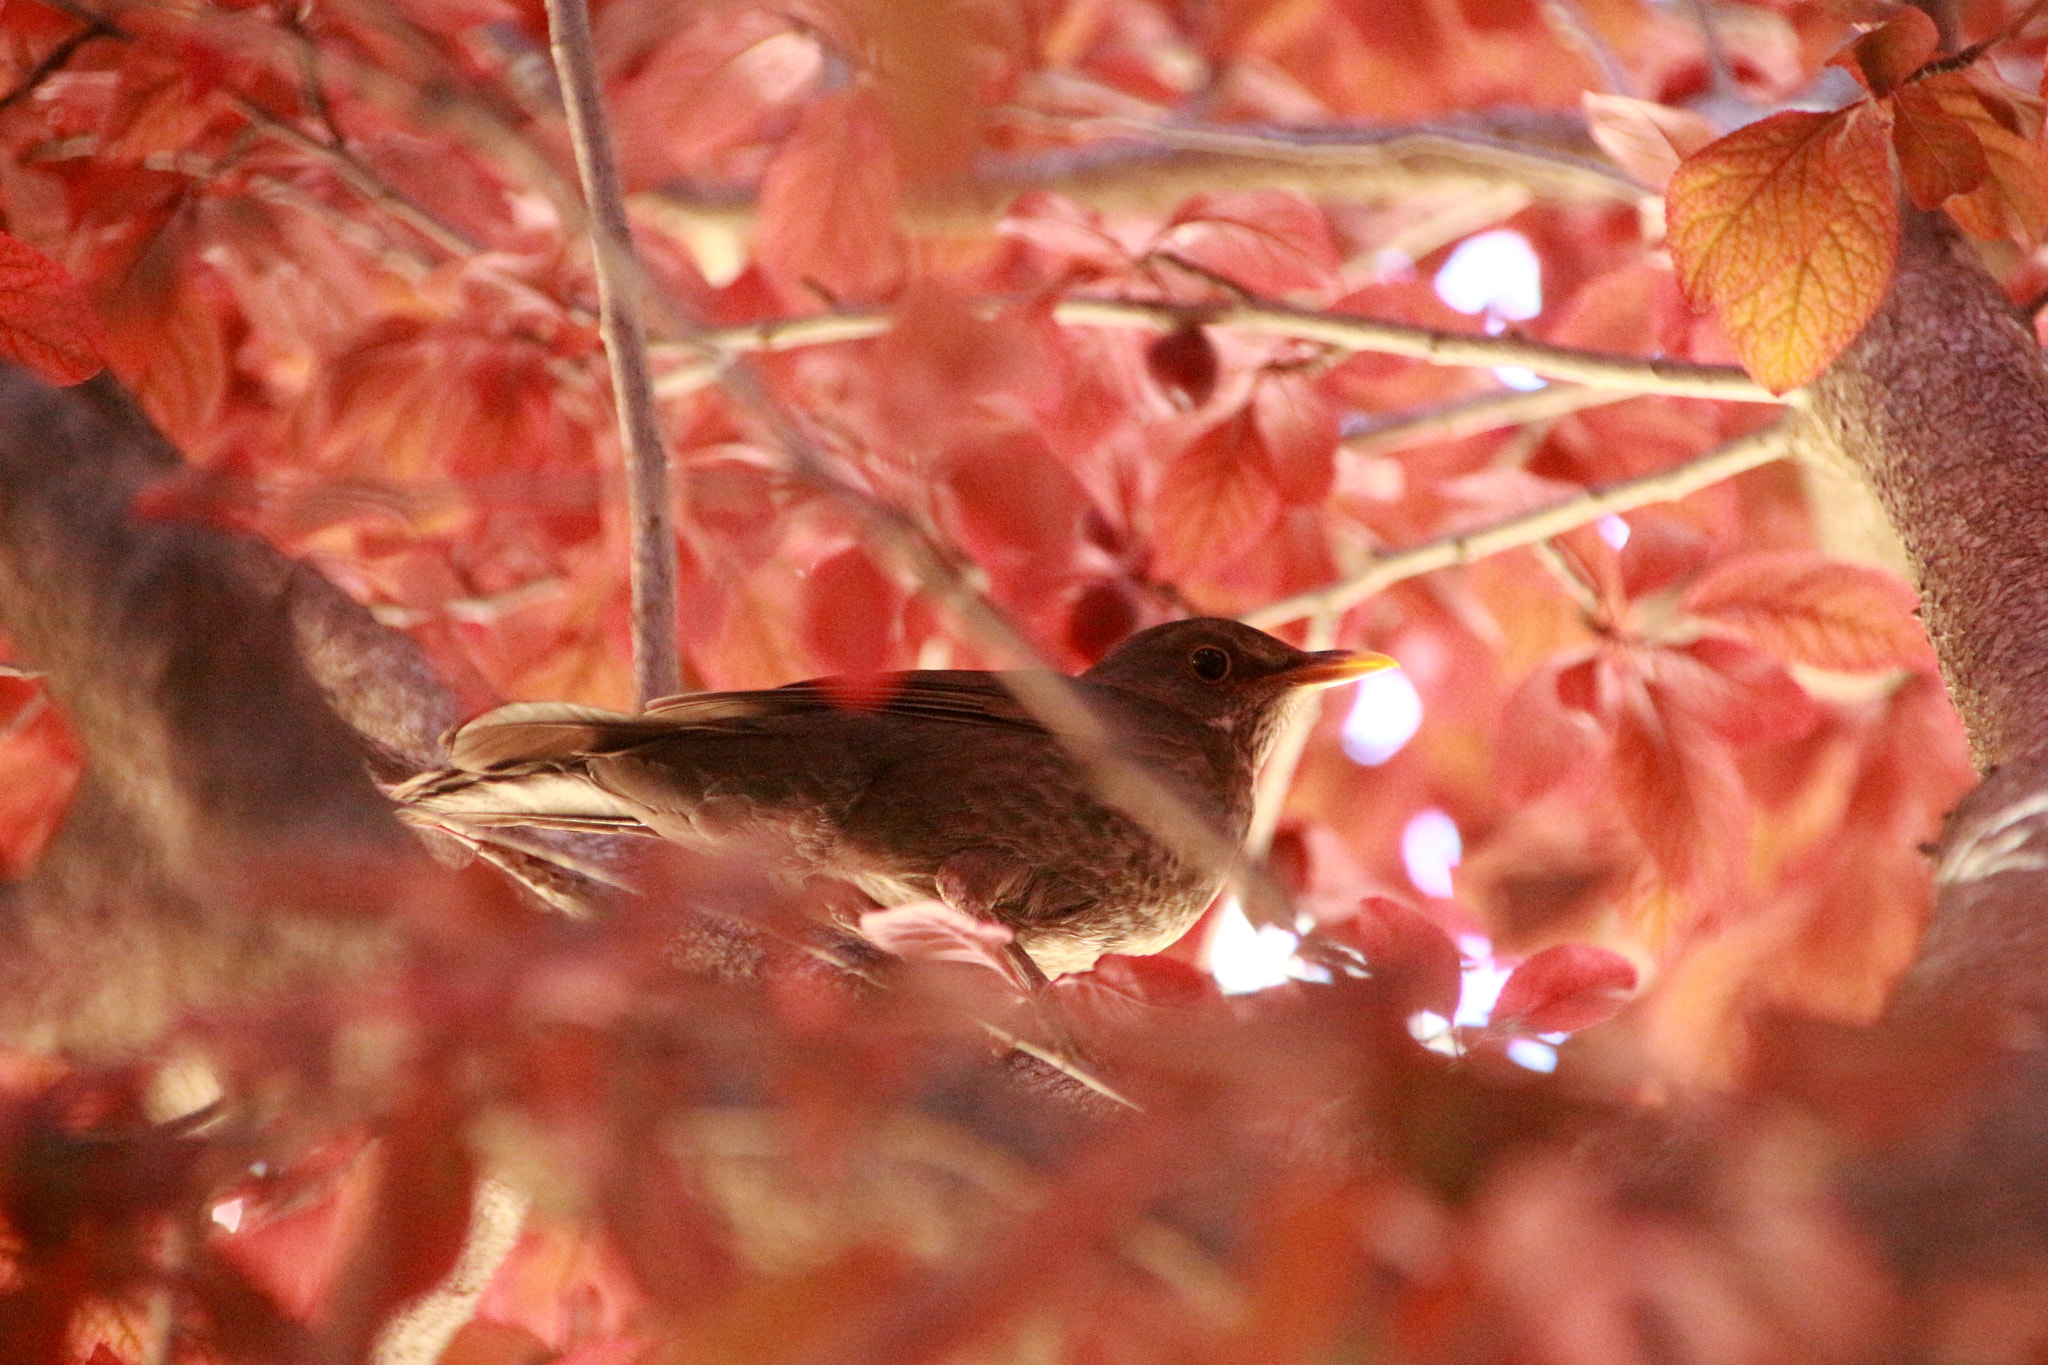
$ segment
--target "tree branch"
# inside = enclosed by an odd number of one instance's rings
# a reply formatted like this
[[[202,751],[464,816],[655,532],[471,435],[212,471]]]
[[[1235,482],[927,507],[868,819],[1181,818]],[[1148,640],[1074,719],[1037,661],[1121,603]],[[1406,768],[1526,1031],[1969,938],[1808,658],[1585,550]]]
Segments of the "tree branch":
[[[1062,324],[1144,328],[1166,333],[1188,325],[1217,327],[1325,344],[1338,351],[1392,354],[1447,366],[1526,368],[1545,377],[1610,391],[1776,404],[1795,402],[1795,396],[1773,395],[1737,367],[1672,360],[1629,358],[1511,337],[1493,337],[1438,331],[1408,324],[1273,304],[1185,305],[1135,300],[1067,297],[1055,306],[1054,316]],[[734,354],[777,351],[877,336],[892,326],[892,314],[878,310],[841,312],[700,330],[687,345],[657,345],[652,352],[673,365],[656,383],[665,398],[684,394],[718,378]],[[722,353],[703,358],[704,346]]]
[[[2048,752],[2048,667],[2039,642],[2048,638],[2048,519],[2041,510],[2048,477],[2048,378],[2036,338],[1953,229],[1937,216],[1912,214],[1890,296],[1864,333],[1814,386],[1814,434],[1837,445],[1871,477],[1915,567],[1922,596],[1922,616],[1980,767],[1988,770],[2027,753]]]
[[[1787,456],[1793,447],[1790,428],[1781,423],[1664,471],[1585,492],[1554,505],[1470,531],[1457,533],[1377,558],[1364,569],[1324,587],[1296,595],[1243,614],[1243,621],[1265,629],[1321,612],[1340,611],[1407,579],[1538,542],[1610,515],[1688,495],[1734,475]]]
[[[641,705],[681,690],[677,644],[677,556],[667,462],[656,412],[646,338],[636,297],[641,272],[637,265],[600,94],[585,0],[547,0],[553,53],[585,195],[600,303],[600,328],[612,376],[616,412],[625,455],[632,548],[632,632],[636,689]]]
[[[1485,394],[1432,408],[1392,415],[1340,440],[1343,450],[1357,456],[1371,455],[1425,443],[1450,441],[1507,427],[1550,421],[1577,411],[1624,402],[1638,396],[1628,392],[1565,384],[1551,384],[1537,390],[1511,390]]]

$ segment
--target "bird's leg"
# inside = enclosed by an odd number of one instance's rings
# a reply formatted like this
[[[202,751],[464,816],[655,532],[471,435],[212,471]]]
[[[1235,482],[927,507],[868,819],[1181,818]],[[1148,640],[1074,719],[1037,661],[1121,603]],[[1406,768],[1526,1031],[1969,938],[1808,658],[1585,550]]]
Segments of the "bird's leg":
[[[1019,942],[1013,939],[1006,946],[1005,951],[1027,990],[1035,996],[1049,990],[1052,983],[1035,961]]]

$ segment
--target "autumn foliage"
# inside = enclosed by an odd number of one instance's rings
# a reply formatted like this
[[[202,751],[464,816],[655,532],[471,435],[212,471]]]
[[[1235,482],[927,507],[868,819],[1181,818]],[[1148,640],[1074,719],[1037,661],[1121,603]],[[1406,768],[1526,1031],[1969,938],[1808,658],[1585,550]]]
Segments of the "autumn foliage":
[[[692,685],[736,689],[899,668],[1017,666],[958,603],[977,592],[1054,666],[1078,671],[1131,630],[1186,614],[1244,616],[1298,640],[1388,652],[1420,701],[1420,727],[1377,752],[1337,698],[1310,731],[1262,863],[1282,906],[1257,927],[1223,904],[1177,947],[1030,990],[992,929],[934,904],[867,913],[858,961],[814,952],[820,908],[735,862],[635,851],[604,914],[576,922],[534,903],[482,862],[265,881],[391,936],[326,979],[14,1040],[0,1073],[0,1359],[29,1362],[446,1360],[451,1365],[994,1360],[1860,1360],[1898,1351],[1907,1293],[1828,1173],[1869,1132],[1844,1114],[1856,1049],[1785,1054],[1876,1019],[1929,910],[1928,843],[1973,776],[1893,544],[1851,532],[1800,462],[1761,460],[1686,494],[1612,502],[1472,563],[1308,601],[1400,554],[1773,436],[1781,394],[1819,375],[1883,300],[1907,202],[1948,212],[2022,298],[2047,279],[2032,251],[2048,222],[2036,29],[1985,0],[1948,56],[1922,13],[1788,0],[1691,8],[1639,0],[1161,4],[1139,0],[602,0],[595,37],[634,227],[679,531],[679,645]],[[64,385],[108,367],[186,458],[128,512],[250,534],[311,566],[417,645],[463,714],[520,697],[631,707],[629,535],[589,243],[538,5],[512,0],[135,3],[11,0],[0,11],[0,354]],[[0,869],[32,877],[91,761],[27,657],[0,682]],[[1461,312],[1446,268],[1482,233],[1529,250],[1541,298],[1512,308],[1507,283]],[[1266,978],[1226,995],[1212,973],[1263,952]],[[1408,349],[1319,323],[1391,323]],[[1582,387],[1588,353],[1624,368]]]

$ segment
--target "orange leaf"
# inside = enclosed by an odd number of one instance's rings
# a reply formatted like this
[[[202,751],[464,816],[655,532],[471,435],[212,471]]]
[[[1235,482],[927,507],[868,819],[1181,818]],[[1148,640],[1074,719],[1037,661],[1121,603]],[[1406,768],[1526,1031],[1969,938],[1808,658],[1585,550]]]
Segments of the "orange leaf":
[[[2048,162],[2028,126],[2038,129],[2038,116],[2021,101],[1998,101],[1999,92],[1984,80],[1966,80],[1967,73],[1955,73],[1919,82],[1942,112],[1969,129],[1986,160],[1987,174],[1975,188],[1945,202],[1946,211],[1966,231],[1981,238],[2008,237],[2027,250],[2048,230]],[[2019,130],[2009,125],[2008,119],[2020,122]]]
[[[1888,96],[1934,56],[1940,43],[1934,22],[1918,9],[1906,8],[1877,28],[1860,36],[1834,58],[1831,64],[1846,67],[1875,95]]]
[[[62,266],[16,238],[0,232],[0,356],[31,367],[53,384],[70,385],[91,377],[104,367],[102,356],[105,338],[101,323],[75,281]]]
[[[1740,129],[1687,160],[1673,176],[1667,198],[1671,248],[1687,297],[1716,311],[1750,373],[1776,393],[1813,379],[1858,334],[1880,303],[1895,264],[1899,222],[1885,116],[1868,102],[1828,114],[1785,112]]]
[[[1984,182],[1990,170],[1985,148],[1971,124],[1944,109],[1935,87],[1942,82],[1962,83],[1956,73],[1947,73],[1900,88],[1891,98],[1895,118],[1893,137],[1903,180],[1914,204],[1921,209],[1934,209],[1955,195],[1969,193]]]
[[[1598,145],[1625,170],[1651,188],[1662,191],[1682,160],[1715,141],[1714,125],[1701,114],[1640,99],[1587,92],[1581,99],[1591,134]]]
[[[1901,580],[1876,568],[1831,561],[1807,551],[1744,556],[1724,562],[1701,578],[1686,594],[1685,607],[1691,614],[1731,627],[1771,654],[1784,660],[1844,671],[1870,671],[1897,667],[1922,668],[1930,662],[1929,644],[1914,616],[1918,596]]]
[[[1169,463],[1153,506],[1158,575],[1167,581],[1175,581],[1201,568],[1233,560],[1272,526],[1280,511],[1281,497],[1263,445],[1249,404],[1202,433]]]

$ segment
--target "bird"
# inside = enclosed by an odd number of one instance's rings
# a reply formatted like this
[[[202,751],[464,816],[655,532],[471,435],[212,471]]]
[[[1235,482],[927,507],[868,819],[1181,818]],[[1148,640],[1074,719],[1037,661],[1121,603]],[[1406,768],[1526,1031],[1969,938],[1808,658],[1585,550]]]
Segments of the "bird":
[[[861,677],[823,677],[766,690],[695,693],[660,699],[635,716],[572,703],[516,701],[460,724],[448,737],[450,767],[413,778],[394,792],[414,821],[457,829],[511,825],[651,834],[700,851],[776,849],[780,876],[848,883],[883,907],[929,898],[1009,928],[1029,964],[1048,977],[1087,970],[1104,953],[1144,955],[1167,947],[1193,925],[1220,889],[1228,870],[1165,844],[1146,824],[1104,798],[1066,744],[1021,704],[1006,681],[1021,675],[965,670],[920,670]],[[1349,650],[1305,651],[1235,620],[1196,617],[1132,634],[1069,684],[1127,759],[1140,764],[1232,844],[1241,842],[1251,816],[1257,772],[1295,707],[1310,693],[1397,665],[1385,655]]]

